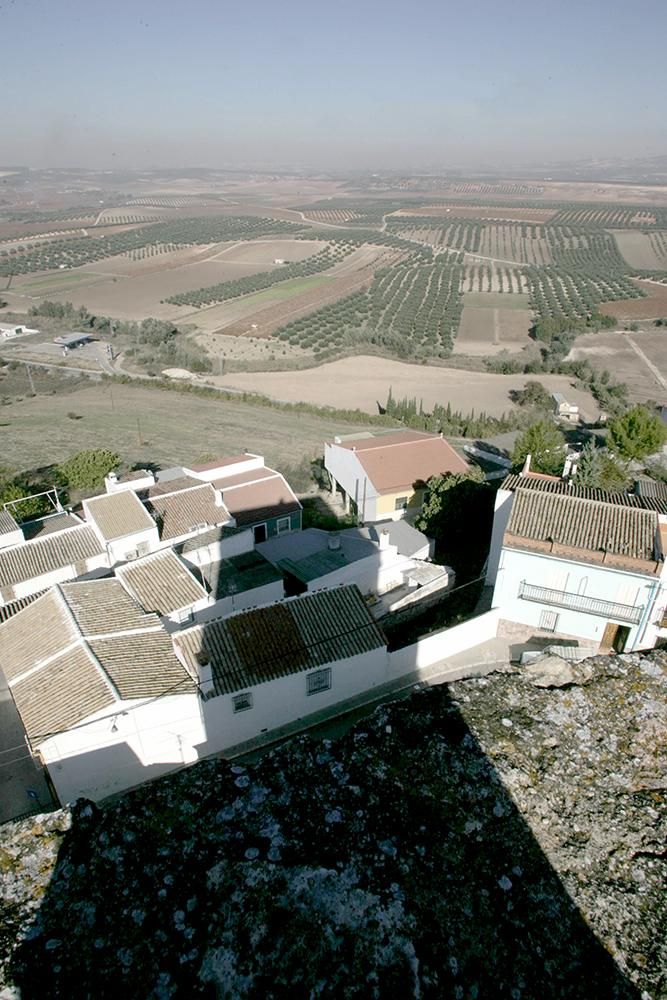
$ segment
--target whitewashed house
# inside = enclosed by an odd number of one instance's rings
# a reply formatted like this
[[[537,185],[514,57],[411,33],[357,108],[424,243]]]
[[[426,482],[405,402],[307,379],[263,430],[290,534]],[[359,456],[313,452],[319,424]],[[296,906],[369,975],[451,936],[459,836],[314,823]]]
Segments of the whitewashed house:
[[[133,491],[123,491],[83,500],[83,508],[86,520],[91,526],[107,553],[110,565],[137,558],[159,548],[160,540],[157,524]]]
[[[188,629],[173,636],[175,652],[190,673],[198,677],[207,739],[206,750],[210,753],[235,747],[270,730],[308,717],[388,681],[388,657],[385,637],[370,614],[357,587],[342,587],[299,597]]]
[[[60,584],[0,626],[0,662],[32,749],[43,760],[61,803],[84,796],[97,800],[194,761],[205,738],[195,682],[174,655],[171,641],[156,615],[146,614],[115,579]]]
[[[0,548],[0,604],[6,605],[42,592],[57,583],[73,579],[98,571],[103,571],[109,568],[108,554],[92,527],[69,515],[56,515],[44,521],[51,526],[27,541],[22,534],[22,543]]]
[[[534,476],[510,476],[498,491],[486,583],[493,586],[493,607],[500,610],[501,622],[518,634],[553,634],[581,640],[604,651],[651,649],[660,635],[667,595],[665,557],[667,534],[667,517],[646,507],[641,499],[627,494],[608,494]]]
[[[7,509],[0,509],[0,549],[7,548],[22,544],[25,540],[20,526],[11,514]]]
[[[140,605],[145,612],[158,614],[168,631],[193,623],[203,609],[207,609],[212,602],[207,589],[195,576],[191,568],[171,549],[163,549],[140,559],[115,567],[115,575],[129,595]]]
[[[352,510],[362,523],[399,519],[419,512],[423,504],[428,478],[448,473],[466,473],[469,467],[442,436],[418,431],[400,431],[395,433],[341,438],[325,443],[324,465],[330,475],[332,492],[342,490],[346,510]]]

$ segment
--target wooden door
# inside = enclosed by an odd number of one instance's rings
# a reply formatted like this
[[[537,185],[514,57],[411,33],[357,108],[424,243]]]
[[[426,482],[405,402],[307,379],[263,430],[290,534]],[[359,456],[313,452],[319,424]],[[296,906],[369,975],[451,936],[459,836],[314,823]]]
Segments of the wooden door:
[[[605,628],[600,644],[599,651],[603,653],[611,652],[614,648],[617,632],[619,627],[616,623],[608,622]]]

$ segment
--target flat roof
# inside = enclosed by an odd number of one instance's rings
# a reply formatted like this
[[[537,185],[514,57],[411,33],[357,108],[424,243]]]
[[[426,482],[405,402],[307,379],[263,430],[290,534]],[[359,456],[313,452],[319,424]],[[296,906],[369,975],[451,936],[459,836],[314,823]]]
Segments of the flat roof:
[[[72,347],[90,340],[93,338],[92,332],[87,333],[83,332],[74,332],[67,335],[62,335],[54,338],[53,343],[64,347]]]
[[[255,550],[202,566],[200,570],[211,594],[217,599],[248,591],[272,583],[282,580],[282,575],[273,564]]]

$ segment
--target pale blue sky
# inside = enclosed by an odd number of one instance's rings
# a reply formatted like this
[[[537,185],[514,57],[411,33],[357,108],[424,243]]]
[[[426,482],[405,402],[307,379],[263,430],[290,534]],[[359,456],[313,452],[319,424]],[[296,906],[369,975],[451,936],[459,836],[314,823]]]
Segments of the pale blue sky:
[[[560,159],[667,155],[667,59],[667,0],[473,0],[359,1],[284,0],[231,3],[226,0],[197,0],[176,4],[167,0],[0,0],[0,163],[25,163],[35,166],[145,166],[265,164],[347,168],[466,166],[488,167]]]

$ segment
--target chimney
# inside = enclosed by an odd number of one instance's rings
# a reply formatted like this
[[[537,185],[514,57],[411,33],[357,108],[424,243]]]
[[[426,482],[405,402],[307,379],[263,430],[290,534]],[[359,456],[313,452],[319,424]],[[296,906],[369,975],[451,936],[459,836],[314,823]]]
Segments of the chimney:
[[[380,550],[388,550],[390,542],[390,538],[389,533],[387,529],[383,529],[380,533],[379,540],[379,546]]]
[[[214,686],[212,672],[212,668],[210,662],[202,663],[198,655],[199,665],[198,663],[199,682],[199,686],[202,697],[206,699],[212,695],[214,691]]]
[[[531,458],[532,457],[529,452],[526,456],[523,467],[520,474],[521,476],[526,475],[530,472]]]
[[[108,474],[108,478],[110,482],[114,484],[117,483],[118,479],[117,473],[114,471],[110,471]]]
[[[341,549],[341,544],[340,535],[337,533],[330,533],[328,539],[328,551],[337,551]]]

